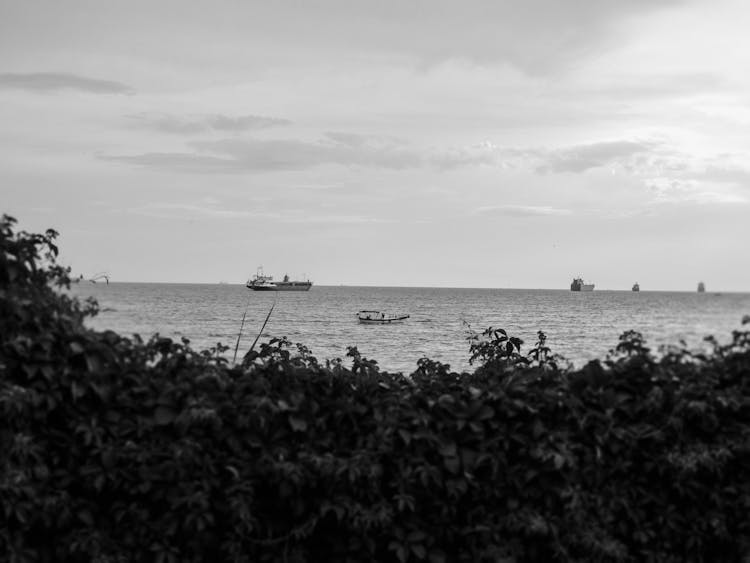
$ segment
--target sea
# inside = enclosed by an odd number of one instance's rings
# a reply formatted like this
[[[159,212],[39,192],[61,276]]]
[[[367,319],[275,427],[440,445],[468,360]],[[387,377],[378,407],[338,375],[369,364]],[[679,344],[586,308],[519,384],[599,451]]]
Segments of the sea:
[[[347,347],[356,346],[362,356],[376,360],[383,371],[412,373],[423,356],[449,364],[454,371],[470,370],[469,337],[489,327],[501,328],[524,341],[523,352],[532,348],[540,329],[547,335],[547,346],[577,367],[593,359],[604,359],[623,332],[633,329],[641,332],[655,353],[662,347],[682,343],[692,349],[706,348],[705,337],[712,335],[720,342],[729,342],[733,330],[741,329],[743,315],[750,315],[750,293],[706,293],[651,291],[614,291],[572,292],[568,290],[317,286],[306,292],[254,292],[239,284],[75,283],[71,289],[79,298],[95,297],[101,312],[87,323],[95,330],[113,330],[127,337],[137,333],[145,339],[156,333],[178,340],[186,337],[195,350],[210,349],[220,343],[231,348],[225,353],[232,361],[236,345],[238,361],[258,337],[258,345],[275,337],[286,337],[293,343],[303,344],[320,360],[341,358],[347,364]],[[388,325],[359,324],[356,314],[360,309],[411,315],[405,322]],[[260,331],[272,307],[272,312],[264,329]]]

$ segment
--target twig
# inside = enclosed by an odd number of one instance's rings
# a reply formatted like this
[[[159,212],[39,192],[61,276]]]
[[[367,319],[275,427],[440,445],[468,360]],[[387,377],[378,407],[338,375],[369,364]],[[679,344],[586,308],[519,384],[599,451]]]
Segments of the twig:
[[[249,295],[246,303],[246,307],[243,316],[240,329],[237,340],[234,352],[233,362],[231,363],[236,363],[236,359],[242,333],[243,329],[248,308],[249,306],[250,298]]]
[[[253,343],[248,351],[248,353],[252,352],[258,340],[262,334],[269,319],[275,307],[278,297],[276,293],[274,301],[270,310],[260,330]]]

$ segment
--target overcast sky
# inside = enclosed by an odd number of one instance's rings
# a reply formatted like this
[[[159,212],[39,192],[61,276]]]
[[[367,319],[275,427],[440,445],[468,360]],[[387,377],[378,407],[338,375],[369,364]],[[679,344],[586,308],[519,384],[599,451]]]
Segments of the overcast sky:
[[[750,5],[744,0],[568,0],[251,2],[245,1],[0,1],[0,211],[15,215],[25,230],[60,230],[63,262],[86,276],[107,270],[115,281],[242,282],[262,264],[268,274],[308,275],[316,284],[563,288],[578,274],[602,289],[628,289],[637,280],[643,289],[693,290],[701,279],[710,291],[750,291]]]

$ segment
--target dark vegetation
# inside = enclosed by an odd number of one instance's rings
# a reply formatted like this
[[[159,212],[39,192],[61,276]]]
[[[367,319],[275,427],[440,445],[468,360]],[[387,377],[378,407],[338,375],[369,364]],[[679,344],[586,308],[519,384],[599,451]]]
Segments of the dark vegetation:
[[[637,332],[625,333],[609,357],[574,371],[548,350],[543,333],[530,353],[522,353],[521,342],[500,330],[489,330],[470,342],[474,373],[456,374],[446,365],[423,358],[409,377],[381,372],[375,362],[350,349],[348,360],[320,363],[303,347],[281,339],[265,344],[232,367],[216,349],[198,353],[187,344],[156,336],[147,341],[84,328],[85,316],[96,313],[95,303],[81,303],[67,296],[68,271],[55,263],[54,231],[42,235],[17,232],[12,218],[0,221],[0,559],[10,561],[602,561],[740,561],[750,554],[750,332],[736,331],[730,344],[712,343],[713,351],[704,354],[677,347],[655,357]]]

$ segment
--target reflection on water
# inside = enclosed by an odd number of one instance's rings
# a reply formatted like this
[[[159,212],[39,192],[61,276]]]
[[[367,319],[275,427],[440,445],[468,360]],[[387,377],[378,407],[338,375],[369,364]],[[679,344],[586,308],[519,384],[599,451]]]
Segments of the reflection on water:
[[[634,329],[643,333],[652,347],[685,341],[692,347],[699,346],[706,335],[715,335],[721,342],[729,338],[731,331],[739,328],[742,315],[750,313],[750,293],[723,293],[599,291],[578,293],[562,290],[336,287],[315,286],[308,292],[251,292],[241,285],[111,283],[74,285],[75,294],[97,298],[102,312],[89,323],[93,328],[114,330],[125,335],[137,333],[145,338],[157,332],[164,336],[188,338],[196,349],[208,348],[220,342],[234,349],[244,311],[248,309],[239,353],[247,350],[261,327],[275,299],[277,304],[261,338],[261,343],[275,336],[287,336],[291,341],[306,344],[320,360],[345,356],[348,346],[356,346],[365,357],[377,359],[381,367],[393,371],[413,372],[420,356],[449,363],[455,370],[468,369],[467,324],[479,332],[489,326],[503,328],[524,340],[526,350],[534,343],[537,329],[546,332],[551,349],[580,365],[589,359],[602,358],[625,330]],[[366,325],[357,322],[356,312],[364,308],[412,315],[402,324]]]

